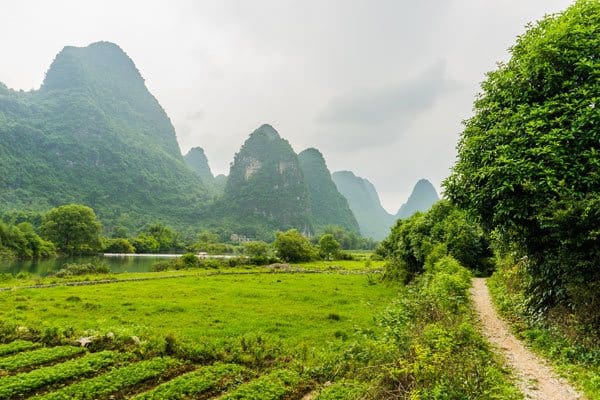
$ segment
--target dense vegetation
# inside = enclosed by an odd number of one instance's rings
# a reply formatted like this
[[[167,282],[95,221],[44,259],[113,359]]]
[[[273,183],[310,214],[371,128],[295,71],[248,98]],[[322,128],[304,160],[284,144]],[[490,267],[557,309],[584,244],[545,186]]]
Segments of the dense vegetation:
[[[499,257],[498,268],[488,283],[499,309],[513,322],[513,327],[535,349],[554,361],[557,368],[594,399],[600,398],[600,302],[600,250],[599,244],[600,208],[600,185],[598,144],[600,139],[600,113],[597,108],[600,97],[600,2],[593,0],[579,0],[562,13],[548,16],[528,28],[511,49],[512,58],[489,74],[475,103],[473,117],[467,120],[458,147],[458,158],[451,175],[444,184],[448,198],[481,223]]]
[[[183,224],[191,218],[198,220],[198,208],[207,198],[199,179],[187,168],[180,153],[173,128],[163,109],[148,91],[140,74],[131,60],[117,45],[100,41],[84,48],[66,47],[58,54],[47,73],[39,91],[19,92],[0,87],[0,171],[0,212],[19,209],[45,211],[54,206],[71,203],[83,203],[95,209],[108,229],[121,225],[139,227],[149,220]]]
[[[388,277],[406,282],[410,281],[416,276],[424,271],[427,257],[434,248],[441,245],[447,253],[453,257],[465,267],[478,274],[489,274],[493,267],[492,252],[490,244],[481,228],[475,223],[469,220],[469,216],[463,211],[458,209],[447,201],[443,200],[437,203],[426,213],[418,213],[405,220],[398,220],[393,228],[389,237],[381,243],[377,250],[378,254],[390,261],[386,273]]]
[[[40,258],[41,257],[47,257],[55,254],[56,249],[53,243],[41,238],[30,223],[26,222],[22,222],[16,225],[8,224],[0,221],[0,260]]]
[[[322,155],[317,149],[310,148],[299,153],[298,157],[303,174],[308,190],[313,227],[318,233],[324,227],[328,225],[338,225],[351,232],[359,232],[359,226],[351,210],[345,197],[339,192],[332,179],[331,174]]]
[[[238,232],[251,237],[264,239],[261,231],[283,230],[293,228],[306,232],[312,232],[308,192],[297,156],[288,142],[280,137],[276,130],[269,125],[263,125],[253,132],[235,156],[227,181],[224,195],[218,205],[217,213],[230,226],[238,226]]]
[[[527,271],[527,300],[532,312],[547,312],[556,307],[565,307],[578,316],[582,325],[596,331],[600,330],[600,309],[593,304],[600,289],[600,252],[598,230],[600,223],[600,154],[597,149],[600,138],[600,115],[598,104],[600,97],[600,67],[598,56],[600,49],[600,3],[592,0],[580,0],[561,14],[548,16],[529,28],[511,49],[512,58],[490,74],[482,86],[483,91],[475,103],[475,115],[467,121],[458,146],[458,160],[445,184],[446,193],[452,201],[479,219],[484,227],[497,239],[499,249],[517,259],[525,257],[524,265]]]

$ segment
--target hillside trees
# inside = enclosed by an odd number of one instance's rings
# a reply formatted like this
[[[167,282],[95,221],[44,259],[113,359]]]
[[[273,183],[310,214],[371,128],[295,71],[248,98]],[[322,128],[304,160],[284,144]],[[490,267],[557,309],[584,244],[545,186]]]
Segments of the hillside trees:
[[[527,256],[527,271],[531,279],[529,291],[532,306],[539,311],[557,304],[569,305],[576,309],[579,302],[577,292],[597,293],[600,286],[600,250],[598,246],[600,219],[600,154],[598,147],[600,134],[600,2],[590,0],[580,0],[560,14],[545,17],[519,38],[511,50],[512,58],[489,74],[474,105],[475,115],[467,121],[458,146],[458,159],[451,175],[444,184],[447,196],[455,203],[477,216],[487,230],[493,230],[502,243],[520,257]]]

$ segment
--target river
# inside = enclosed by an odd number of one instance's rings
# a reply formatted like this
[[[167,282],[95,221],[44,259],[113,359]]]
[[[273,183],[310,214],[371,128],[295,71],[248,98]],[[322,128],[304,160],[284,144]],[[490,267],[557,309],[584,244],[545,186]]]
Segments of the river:
[[[179,255],[166,254],[162,255],[143,255],[105,256],[101,255],[89,256],[67,257],[60,257],[38,260],[0,261],[0,273],[9,273],[16,274],[20,272],[27,272],[35,275],[46,276],[51,272],[61,269],[65,263],[82,263],[105,264],[114,272],[118,273],[123,272],[147,272],[153,270],[153,265],[158,261],[174,257]]]

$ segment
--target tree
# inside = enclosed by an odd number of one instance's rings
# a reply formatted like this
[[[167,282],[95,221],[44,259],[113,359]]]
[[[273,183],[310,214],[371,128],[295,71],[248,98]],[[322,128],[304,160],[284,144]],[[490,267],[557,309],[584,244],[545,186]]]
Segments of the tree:
[[[341,247],[339,242],[335,238],[332,234],[325,234],[321,236],[319,242],[319,246],[320,254],[323,258],[328,259],[334,259],[339,256]]]
[[[316,257],[316,251],[308,239],[301,234],[296,229],[292,229],[285,232],[277,232],[274,244],[278,257],[287,262],[296,262],[309,261]]]
[[[258,265],[263,265],[269,263],[271,256],[272,251],[270,246],[266,242],[260,241],[255,241],[251,242],[247,242],[243,244],[244,252],[249,258],[251,263]]]
[[[71,204],[52,209],[43,217],[41,229],[44,237],[54,243],[59,251],[68,254],[78,254],[91,253],[99,250],[101,244],[100,240],[101,226],[93,210],[89,207],[77,204]]]
[[[467,121],[458,146],[458,158],[451,175],[444,183],[446,197],[477,216],[488,231],[493,231],[508,247],[529,258],[528,269],[532,282],[529,292],[537,310],[560,303],[573,305],[572,292],[583,285],[593,288],[600,281],[600,255],[597,244],[599,215],[594,207],[600,203],[600,103],[599,55],[600,51],[600,1],[580,0],[560,14],[547,16],[518,38],[510,61],[489,74],[474,105],[475,115]]]

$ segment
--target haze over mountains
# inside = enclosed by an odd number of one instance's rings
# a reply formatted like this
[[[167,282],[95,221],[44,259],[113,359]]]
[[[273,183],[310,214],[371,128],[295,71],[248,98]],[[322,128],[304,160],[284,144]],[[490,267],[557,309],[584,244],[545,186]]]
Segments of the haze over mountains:
[[[312,147],[297,155],[289,143],[270,125],[262,125],[251,134],[235,156],[228,176],[213,176],[203,149],[195,146],[183,157],[176,139],[174,128],[164,110],[148,90],[140,73],[125,52],[112,42],[98,42],[82,48],[67,46],[56,56],[40,89],[32,92],[13,91],[0,83],[0,179],[0,212],[28,211],[39,212],[64,203],[84,203],[94,208],[108,230],[121,226],[136,230],[147,224],[157,222],[183,227],[226,229],[253,237],[269,237],[274,230],[296,228],[308,234],[316,233],[327,225],[336,225],[375,239],[384,238],[396,218],[384,210],[374,187],[368,180],[357,177],[350,171],[330,173],[323,155]],[[412,195],[398,213],[398,217],[405,217],[415,211],[428,209],[437,198],[433,185],[423,180],[418,183]]]

